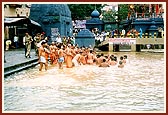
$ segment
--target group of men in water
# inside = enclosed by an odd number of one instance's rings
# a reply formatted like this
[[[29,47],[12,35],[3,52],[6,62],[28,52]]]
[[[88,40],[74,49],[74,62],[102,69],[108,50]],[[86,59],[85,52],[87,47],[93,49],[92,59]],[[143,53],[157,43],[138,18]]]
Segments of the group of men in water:
[[[118,61],[116,56],[112,55],[104,56],[104,54],[103,53],[99,54],[95,53],[97,52],[91,48],[85,47],[80,47],[69,44],[65,45],[66,44],[53,42],[49,46],[45,40],[44,39],[41,43],[41,45],[38,49],[38,54],[40,66],[39,71],[41,71],[43,67],[43,65],[45,66],[45,70],[47,70],[48,66],[49,58],[52,65],[57,65],[58,63],[59,69],[61,69],[63,68],[63,64],[65,63],[67,68],[71,68],[75,66],[85,65],[87,64],[92,65],[96,65],[100,67],[108,67],[116,65],[118,65],[118,67],[122,68],[126,62],[127,58],[127,55],[121,56],[119,61]]]

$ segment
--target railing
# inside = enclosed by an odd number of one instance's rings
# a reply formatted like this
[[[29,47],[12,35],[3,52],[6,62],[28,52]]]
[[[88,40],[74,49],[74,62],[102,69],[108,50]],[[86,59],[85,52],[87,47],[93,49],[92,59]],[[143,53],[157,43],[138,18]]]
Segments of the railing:
[[[142,33],[142,36],[140,33],[136,33],[134,34],[130,33],[126,35],[122,34],[114,34],[114,38],[158,38],[156,37],[160,38],[164,38],[164,32],[162,32],[160,36],[157,36],[157,35],[156,31],[154,34],[150,33],[149,34],[147,33]]]
[[[134,19],[143,18],[162,18],[163,17],[163,13],[157,13],[159,14],[153,13],[136,13],[133,15],[128,17],[128,19],[136,18]]]
[[[98,46],[101,46],[109,44],[164,44],[164,38],[106,38],[106,40],[100,43]]]

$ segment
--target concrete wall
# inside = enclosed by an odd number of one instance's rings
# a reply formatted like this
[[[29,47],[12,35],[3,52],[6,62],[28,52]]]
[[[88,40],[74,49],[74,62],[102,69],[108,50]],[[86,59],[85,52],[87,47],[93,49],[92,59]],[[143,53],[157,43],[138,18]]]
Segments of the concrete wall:
[[[149,28],[152,24],[152,18],[141,18],[143,19],[138,19],[134,20],[132,24],[134,28],[138,31],[139,31],[140,27],[142,29],[143,33],[146,33]],[[156,27],[158,28],[160,25],[164,30],[164,23],[163,18],[155,18],[154,21]]]
[[[136,38],[136,44],[164,44],[164,39],[166,38]]]

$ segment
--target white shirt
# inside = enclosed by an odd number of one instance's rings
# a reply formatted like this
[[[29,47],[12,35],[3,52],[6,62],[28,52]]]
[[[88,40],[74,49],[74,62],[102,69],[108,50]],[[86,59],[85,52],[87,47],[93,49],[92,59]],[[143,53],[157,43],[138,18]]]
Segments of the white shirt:
[[[124,36],[125,34],[125,30],[123,28],[122,33]]]
[[[14,42],[18,42],[18,37],[16,36],[14,36]]]
[[[62,41],[61,37],[57,37],[56,41],[59,43],[62,43]]]
[[[25,46],[25,37],[23,37],[23,43]]]

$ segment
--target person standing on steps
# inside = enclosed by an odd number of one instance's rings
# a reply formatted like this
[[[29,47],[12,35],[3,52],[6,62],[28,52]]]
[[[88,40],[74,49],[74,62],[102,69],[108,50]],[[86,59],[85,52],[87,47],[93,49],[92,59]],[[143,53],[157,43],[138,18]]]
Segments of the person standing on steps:
[[[26,52],[25,56],[27,59],[27,57],[31,58],[30,56],[31,44],[32,40],[33,41],[32,37],[30,36],[28,32],[26,33],[25,34],[24,38],[25,46],[26,50],[25,48]]]

